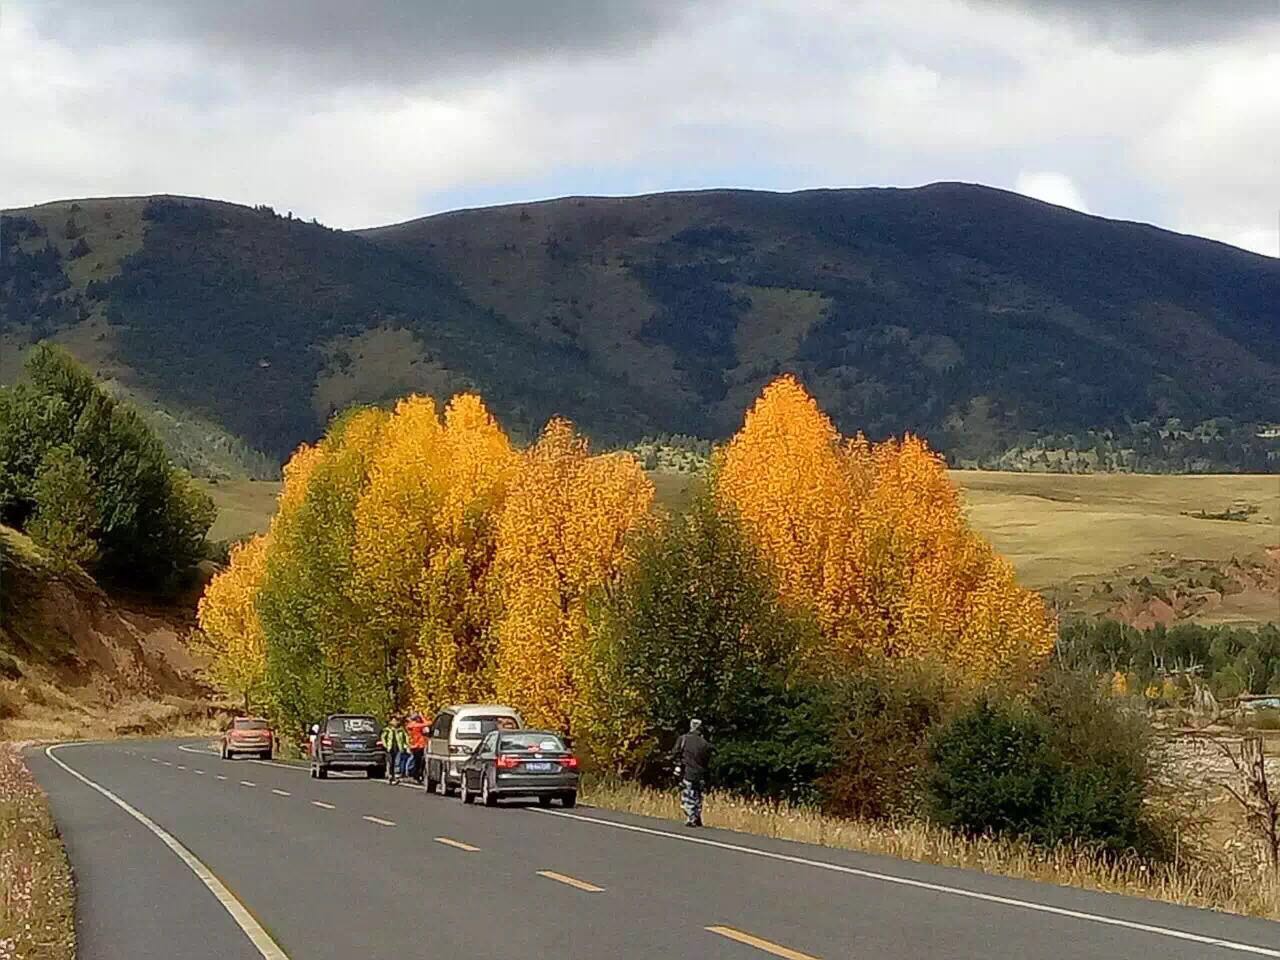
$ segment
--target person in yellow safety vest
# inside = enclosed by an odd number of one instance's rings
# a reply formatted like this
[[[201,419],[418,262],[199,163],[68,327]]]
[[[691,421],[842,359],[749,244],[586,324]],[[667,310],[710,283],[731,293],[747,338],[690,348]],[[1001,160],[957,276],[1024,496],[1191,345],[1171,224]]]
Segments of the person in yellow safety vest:
[[[401,755],[407,752],[408,737],[399,717],[394,715],[389,719],[381,734],[381,742],[386,752],[386,772],[387,780],[391,783],[396,783],[398,779]]]

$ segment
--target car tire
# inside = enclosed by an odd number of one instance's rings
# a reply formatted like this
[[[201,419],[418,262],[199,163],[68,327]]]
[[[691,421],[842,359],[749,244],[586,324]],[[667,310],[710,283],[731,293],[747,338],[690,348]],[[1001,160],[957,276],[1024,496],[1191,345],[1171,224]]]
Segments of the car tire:
[[[313,779],[317,779],[317,772],[315,763],[311,762],[309,765],[309,778]]]
[[[464,805],[470,805],[474,802],[474,798],[468,787],[465,775],[463,775],[459,789],[459,798]]]
[[[489,807],[496,807],[498,799],[496,793],[491,790],[488,776],[486,775],[482,778],[481,793],[481,801],[484,806]]]
[[[577,801],[577,791],[571,791],[562,795],[561,800],[563,808],[572,808],[576,807]]]
[[[433,793],[438,791],[438,780],[433,778],[431,774],[431,767],[429,763],[426,766],[424,786],[427,793]]]
[[[370,767],[367,771],[367,775],[369,779],[385,779],[385,767]]]
[[[542,795],[537,798],[540,807],[550,807],[552,802],[552,797],[549,795]]]
[[[270,761],[272,758],[272,750],[265,750],[260,753],[260,759],[266,761]]]
[[[316,775],[318,779],[328,779],[328,769],[322,762],[317,764]]]

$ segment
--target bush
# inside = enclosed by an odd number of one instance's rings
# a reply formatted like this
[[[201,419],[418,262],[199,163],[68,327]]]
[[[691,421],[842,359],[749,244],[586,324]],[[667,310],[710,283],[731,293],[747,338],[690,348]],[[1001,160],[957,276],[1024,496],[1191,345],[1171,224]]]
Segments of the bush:
[[[950,693],[941,673],[926,663],[868,661],[860,670],[842,681],[833,692],[830,715],[831,767],[820,784],[823,806],[831,814],[873,819],[901,817],[917,813],[929,767],[928,737],[948,709]]]
[[[29,526],[30,535],[65,563],[86,564],[97,558],[97,546],[95,540],[99,521],[98,510],[88,465],[67,446],[63,445],[52,449],[44,458],[34,484],[35,511]]]
[[[1129,711],[1088,677],[1051,670],[1027,703],[982,699],[944,725],[930,740],[933,767],[927,782],[929,811],[936,820],[968,835],[999,834],[1022,836],[1042,844],[1088,843],[1116,852],[1130,850],[1157,857],[1167,854],[1166,839],[1143,803],[1154,791],[1150,733],[1144,716]]]

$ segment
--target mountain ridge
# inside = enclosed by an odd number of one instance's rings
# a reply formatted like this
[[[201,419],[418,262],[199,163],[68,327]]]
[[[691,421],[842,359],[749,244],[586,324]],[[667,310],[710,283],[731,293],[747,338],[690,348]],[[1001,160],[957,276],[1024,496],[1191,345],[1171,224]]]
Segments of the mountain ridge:
[[[0,282],[0,348],[53,335],[112,378],[169,411],[276,457],[317,434],[326,417],[350,402],[385,402],[403,392],[479,389],[518,435],[529,437],[551,414],[562,413],[608,444],[665,432],[721,437],[732,431],[763,382],[782,371],[798,373],[845,432],[923,433],[960,463],[1010,456],[1044,468],[1047,449],[1111,445],[1132,454],[1099,453],[1093,466],[1141,468],[1143,459],[1265,470],[1273,462],[1253,427],[1280,419],[1280,261],[1150,225],[1087,215],[982,185],[943,182],[916,188],[827,188],[790,192],[718,189],[619,197],[574,197],[464,209],[353,231],[339,231],[256,207],[172,195],[59,201],[5,212],[6,250]],[[1187,450],[1169,452],[1170,435]]]

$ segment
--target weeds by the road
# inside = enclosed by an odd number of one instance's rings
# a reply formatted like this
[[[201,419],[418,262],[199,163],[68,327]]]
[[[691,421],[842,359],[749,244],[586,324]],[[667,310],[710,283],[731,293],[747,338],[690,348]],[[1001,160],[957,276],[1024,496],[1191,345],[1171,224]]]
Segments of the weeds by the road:
[[[17,681],[0,680],[0,741],[51,741],[111,739],[122,736],[199,736],[218,732],[232,711],[223,705],[206,700],[175,697],[129,699],[102,706],[85,703],[68,696],[50,683],[24,678]]]
[[[1258,869],[1244,857],[1202,854],[1180,855],[1171,863],[1155,863],[1136,857],[1107,857],[1092,849],[1080,847],[1041,848],[1023,841],[985,838],[968,839],[923,821],[888,823],[834,818],[811,809],[710,793],[705,800],[703,820],[709,826],[751,834],[896,857],[919,862],[973,869],[988,873],[1154,899],[1280,920],[1280,883],[1274,874]],[[582,801],[603,808],[674,820],[683,818],[676,791],[661,791],[629,783],[597,782],[584,785]]]
[[[74,913],[74,890],[68,863],[56,827],[42,794],[13,745],[0,744],[0,960],[71,960],[75,954]]]

